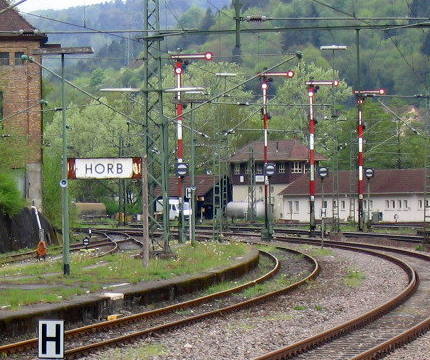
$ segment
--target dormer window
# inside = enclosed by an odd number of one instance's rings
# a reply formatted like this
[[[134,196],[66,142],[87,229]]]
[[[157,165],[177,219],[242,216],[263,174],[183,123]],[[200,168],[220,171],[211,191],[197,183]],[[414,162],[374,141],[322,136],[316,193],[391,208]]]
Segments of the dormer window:
[[[7,65],[11,64],[9,62],[9,53],[7,52],[0,52],[0,65]]]
[[[234,167],[234,175],[240,175],[240,164],[235,164]]]
[[[296,161],[292,163],[292,173],[302,173],[303,169],[303,167],[301,163],[301,162]]]

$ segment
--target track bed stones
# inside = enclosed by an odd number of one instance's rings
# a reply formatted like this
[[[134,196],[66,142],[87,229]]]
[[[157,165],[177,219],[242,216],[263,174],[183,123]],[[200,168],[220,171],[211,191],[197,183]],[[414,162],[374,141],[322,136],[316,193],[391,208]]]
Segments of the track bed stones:
[[[356,316],[382,302],[403,289],[407,280],[402,270],[392,263],[366,255],[360,256],[345,250],[333,250],[319,257],[323,270],[318,278],[307,285],[277,299],[219,318],[213,318],[173,332],[148,338],[138,344],[122,349],[121,354],[132,357],[145,349],[159,349],[151,359],[203,360],[214,359],[251,359],[256,356],[276,349],[280,347],[334,326]],[[357,286],[347,286],[344,281],[351,269],[365,273],[365,279]],[[113,360],[121,358],[117,350],[109,350],[85,359],[99,359],[109,358]]]

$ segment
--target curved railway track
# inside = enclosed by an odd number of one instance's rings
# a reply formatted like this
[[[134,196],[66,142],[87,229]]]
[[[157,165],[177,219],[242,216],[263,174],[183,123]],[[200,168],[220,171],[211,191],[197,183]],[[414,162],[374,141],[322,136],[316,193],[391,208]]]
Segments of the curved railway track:
[[[430,328],[430,301],[427,295],[430,289],[430,272],[429,268],[430,255],[412,252],[404,249],[385,247],[374,245],[358,243],[341,243],[327,240],[326,245],[338,248],[353,247],[364,250],[378,250],[384,256],[394,252],[399,263],[406,263],[408,275],[410,281],[408,287],[405,291],[382,306],[334,328],[272,352],[256,358],[253,360],[294,359],[304,359],[308,360],[319,359],[326,359],[335,360],[339,359],[359,360],[380,358],[394,349],[412,340]],[[320,240],[288,239],[279,237],[276,239],[283,242],[306,243],[316,245],[320,245]],[[417,273],[421,275],[419,282]]]
[[[319,272],[319,265],[315,259],[298,251],[292,250],[286,250],[294,254],[304,256],[306,261],[312,264],[312,271],[309,275],[293,284],[280,290],[216,310],[208,311],[192,316],[188,316],[183,319],[167,323],[137,331],[122,336],[118,336],[88,345],[81,346],[70,349],[65,352],[66,358],[76,358],[85,354],[110,346],[130,342],[154,333],[167,331],[215,316],[217,316],[251,306],[271,298],[274,296],[293,290],[307,281],[316,277]],[[113,328],[124,327],[131,323],[144,321],[159,316],[188,308],[219,298],[227,296],[268,280],[280,271],[279,261],[273,256],[266,252],[262,251],[263,255],[271,258],[273,263],[273,268],[261,277],[234,288],[162,308],[133,315],[115,320],[95,324],[67,331],[65,334],[66,339],[81,337],[88,333],[105,332]],[[27,351],[37,345],[37,339],[31,339],[17,343],[0,346],[0,355],[6,356]]]
[[[70,245],[70,252],[76,252],[85,249],[92,249],[110,247],[107,251],[103,251],[94,256],[101,257],[113,253],[121,249],[121,245],[128,242],[134,243],[139,247],[143,246],[142,242],[136,239],[132,235],[134,234],[128,234],[120,231],[116,232],[103,230],[104,231],[93,231],[93,234],[98,237],[102,237],[102,239],[92,240],[90,244],[87,246],[75,243]],[[10,255],[0,259],[0,265],[4,265],[34,259],[36,258],[36,250]],[[60,247],[55,247],[50,249],[50,251],[60,249]],[[115,236],[124,237],[126,239],[116,239]],[[48,257],[53,256],[48,254]]]
[[[352,359],[356,360],[379,358],[396,347],[400,346],[410,341],[430,328],[430,303],[426,295],[430,290],[430,272],[429,268],[430,256],[425,254],[412,252],[402,249],[368,244],[339,242],[326,240],[324,245],[333,247],[366,253],[385,258],[399,265],[408,274],[409,284],[403,292],[381,306],[337,327],[259,357],[254,360],[271,359]],[[258,303],[295,288],[307,280],[316,276],[319,270],[317,263],[313,258],[316,265],[311,275],[287,288],[224,308],[190,317],[177,321],[153,327],[97,343],[68,350],[66,354],[66,358],[75,358],[92,351],[116,344],[127,343],[154,333],[167,331],[215,316],[237,310]],[[115,327],[189,306],[195,301],[201,302],[206,300],[195,299],[188,304],[183,303],[157,310],[152,314],[148,312],[108,322],[101,323],[68,331],[65,336],[75,337],[85,333],[97,331],[105,327]],[[0,347],[0,354],[8,354],[34,347],[36,338],[22,342]],[[275,240],[283,242],[304,243],[320,246],[320,239],[310,239],[280,235],[278,231]],[[137,233],[133,231],[126,236],[131,237]],[[245,236],[253,237],[248,231]],[[417,271],[420,276],[421,283],[418,279]],[[395,258],[391,254],[396,253]]]

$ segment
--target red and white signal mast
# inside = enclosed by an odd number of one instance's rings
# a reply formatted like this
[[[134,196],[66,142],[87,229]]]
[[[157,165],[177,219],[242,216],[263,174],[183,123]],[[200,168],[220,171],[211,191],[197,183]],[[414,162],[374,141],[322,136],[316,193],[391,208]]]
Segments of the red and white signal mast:
[[[316,228],[315,215],[315,196],[316,192],[315,179],[316,168],[315,153],[315,134],[317,121],[315,118],[314,110],[313,108],[315,95],[317,92],[320,86],[330,86],[334,87],[339,85],[339,80],[326,80],[316,81],[312,80],[306,82],[307,87],[308,91],[309,103],[309,171],[309,199],[310,221],[310,235],[313,236]]]
[[[275,172],[274,164],[268,164],[268,131],[270,116],[267,108],[268,102],[268,96],[269,84],[273,81],[272,77],[279,77],[290,78],[294,77],[294,72],[290,70],[286,72],[264,72],[257,75],[262,79],[261,87],[263,94],[263,101],[262,114],[264,138],[263,158],[264,162],[264,195],[265,217],[265,226],[262,232],[262,240],[270,241],[273,236],[273,229],[271,225],[271,218],[269,215],[269,205],[268,201],[269,187],[269,179]]]
[[[358,146],[358,154],[357,158],[358,168],[358,228],[359,231],[364,231],[365,227],[364,220],[364,194],[365,190],[364,175],[364,138],[365,124],[363,118],[363,104],[366,97],[382,96],[386,94],[385,89],[380,89],[376,90],[355,90],[354,93],[356,97],[357,109],[357,124]]]
[[[176,112],[177,134],[177,163],[179,164],[183,162],[184,155],[183,134],[183,115],[184,105],[181,101],[181,93],[191,90],[195,90],[195,88],[184,88],[182,85],[182,76],[185,72],[185,68],[189,61],[194,60],[204,60],[209,61],[213,60],[214,56],[212,52],[204,52],[206,53],[188,54],[171,54],[170,57],[174,62],[174,71],[176,88],[168,90],[176,92]],[[183,177],[178,175],[178,192],[181,203],[183,203]],[[182,204],[181,206],[181,214],[180,219],[182,218]]]

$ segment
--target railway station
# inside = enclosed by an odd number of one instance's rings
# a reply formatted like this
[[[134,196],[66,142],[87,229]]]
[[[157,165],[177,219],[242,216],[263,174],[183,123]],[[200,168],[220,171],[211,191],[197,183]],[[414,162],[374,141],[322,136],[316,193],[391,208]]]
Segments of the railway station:
[[[213,360],[338,359],[430,360],[430,126],[430,4],[420,0],[322,0],[198,0],[57,0],[0,0],[0,359]]]

